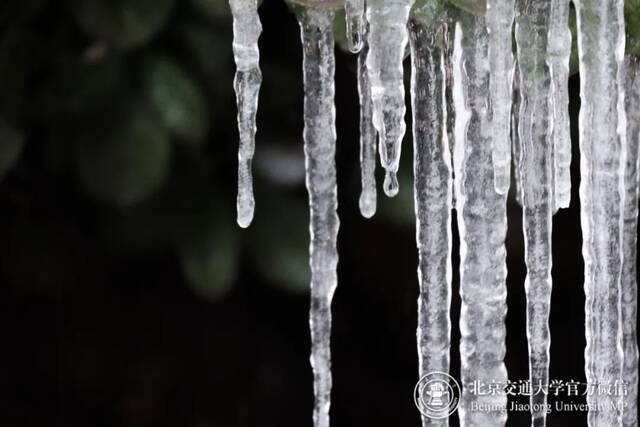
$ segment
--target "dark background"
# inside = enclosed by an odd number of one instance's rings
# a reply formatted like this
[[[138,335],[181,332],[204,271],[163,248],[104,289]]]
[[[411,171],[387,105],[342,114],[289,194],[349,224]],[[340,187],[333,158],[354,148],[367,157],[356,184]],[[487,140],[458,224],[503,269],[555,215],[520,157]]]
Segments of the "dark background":
[[[261,93],[255,171],[256,217],[250,229],[241,231],[235,224],[236,129],[230,18],[224,0],[87,0],[83,1],[9,0],[0,5],[0,222],[0,427],[45,426],[311,426],[312,378],[309,364],[308,301],[308,216],[303,178],[301,53],[296,19],[282,1],[266,0],[261,8],[264,32],[260,42],[264,80]],[[332,426],[418,426],[419,419],[412,395],[417,378],[416,329],[417,265],[411,184],[411,139],[405,138],[400,196],[388,201],[379,187],[378,214],[370,221],[359,216],[358,113],[354,57],[337,48],[336,88],[340,232],[339,286],[334,299]],[[579,83],[575,75],[570,83],[574,142],[572,205],[554,216],[551,379],[583,381],[584,303],[578,194],[577,112]],[[521,209],[509,195],[507,366],[511,380],[528,378]],[[457,239],[454,254],[452,375],[459,377],[459,312]],[[585,413],[552,413],[547,425],[586,425]],[[509,426],[529,426],[528,414],[510,414]]]

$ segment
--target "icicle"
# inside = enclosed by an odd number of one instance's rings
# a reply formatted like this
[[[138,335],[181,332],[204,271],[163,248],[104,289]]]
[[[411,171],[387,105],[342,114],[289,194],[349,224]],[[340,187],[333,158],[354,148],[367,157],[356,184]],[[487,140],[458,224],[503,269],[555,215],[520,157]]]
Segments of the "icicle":
[[[522,207],[522,202],[521,193],[522,185],[520,177],[520,171],[519,166],[521,150],[521,142],[518,133],[518,118],[520,107],[520,88],[519,84],[520,76],[518,71],[519,67],[516,60],[516,66],[514,71],[513,92],[513,101],[511,116],[511,140],[512,160],[514,180],[514,194],[516,202]]]
[[[349,50],[353,53],[357,53],[362,49],[364,41],[366,24],[365,17],[365,0],[345,0],[346,26],[347,37]]]
[[[449,147],[450,160],[453,158],[455,147],[455,118],[453,94],[453,68],[454,30],[454,25],[447,17],[444,24],[445,26],[444,32],[444,51],[445,83],[446,130]],[[455,175],[454,168],[451,166],[451,206],[456,206],[455,183]]]
[[[532,426],[544,426],[546,422],[546,409],[549,375],[549,355],[550,341],[549,318],[552,283],[551,271],[552,263],[551,247],[552,217],[554,209],[553,148],[550,130],[552,126],[551,79],[549,68],[546,63],[550,9],[549,0],[518,0],[515,31],[520,82],[519,86],[521,99],[518,117],[518,136],[520,148],[519,172],[525,246],[525,260],[527,268],[525,287],[527,302],[527,328],[530,380],[533,387],[541,388],[546,391],[530,394]]]
[[[503,392],[492,395],[475,394],[471,391],[473,381],[503,384],[508,380],[504,363],[506,330],[504,320],[506,313],[506,251],[504,243],[507,229],[506,196],[495,192],[492,162],[491,127],[488,108],[489,82],[488,36],[483,18],[464,14],[456,27],[453,63],[456,142],[454,156],[457,219],[460,237],[460,292],[462,300],[460,326],[461,377],[463,390],[459,412],[461,426],[498,426],[506,423],[506,396]],[[474,402],[492,409],[488,411],[472,411]]]
[[[487,5],[486,20],[489,36],[489,57],[491,73],[490,90],[491,117],[493,133],[492,141],[493,153],[494,182],[496,191],[501,194],[506,194],[510,185],[511,176],[510,169],[511,164],[510,121],[512,98],[512,86],[514,66],[514,59],[512,51],[512,29],[514,18],[514,12],[515,0],[488,0]]]
[[[362,189],[359,201],[360,212],[365,218],[370,218],[375,214],[377,201],[375,172],[376,164],[376,153],[377,133],[373,123],[373,116],[371,94],[371,87],[366,62],[368,54],[368,42],[365,40],[361,51],[358,57],[358,87],[360,106],[360,149],[361,181]]]
[[[234,83],[237,98],[239,135],[240,139],[238,158],[239,162],[238,173],[237,223],[244,228],[248,227],[253,219],[255,202],[253,192],[251,164],[255,149],[256,117],[259,91],[262,79],[259,63],[259,56],[258,41],[262,28],[257,9],[258,9],[257,0],[230,0],[230,6],[233,16],[233,31],[234,35],[233,50],[237,68]]]
[[[403,76],[403,60],[408,39],[407,28],[407,22],[410,10],[415,0],[368,0],[366,8],[366,15],[369,26],[369,54],[367,58],[367,66],[372,87],[372,92],[374,119],[374,124],[380,139],[380,152],[381,162],[386,171],[384,183],[384,192],[391,197],[395,196],[399,190],[397,178],[402,141],[406,127],[404,116],[406,112]]]
[[[627,151],[625,177],[625,190],[623,240],[623,255],[621,285],[623,348],[624,361],[621,379],[628,383],[628,393],[624,398],[625,405],[623,411],[623,426],[628,427],[637,426],[638,386],[638,347],[636,327],[637,317],[637,270],[636,266],[637,252],[638,206],[638,184],[640,132],[640,63],[638,58],[628,56],[625,60],[625,99],[627,119]]]
[[[626,139],[626,122],[624,108],[624,92],[621,87],[625,36],[623,8],[624,0],[574,0],[577,16],[578,40],[581,83],[581,108],[579,120],[581,160],[581,176],[580,193],[583,240],[583,255],[585,266],[585,311],[586,335],[585,366],[587,381],[591,384],[601,383],[606,387],[613,386],[620,378],[622,366],[622,334],[619,317],[620,297],[622,211],[624,200],[624,174]],[[598,409],[589,411],[588,420],[590,426],[605,427],[620,425],[619,396],[602,393],[587,394],[587,404]]]
[[[445,81],[446,80],[443,50],[445,25],[441,24],[427,24],[412,19],[409,24],[412,59],[411,92],[413,120],[414,160],[414,190],[416,217],[416,227],[419,262],[418,274],[420,285],[420,295],[418,301],[418,327],[417,334],[420,376],[435,372],[449,372],[449,358],[451,325],[449,314],[451,295],[451,161],[446,130]],[[431,419],[423,416],[423,426],[448,426],[448,419]]]
[[[306,160],[306,183],[309,194],[311,242],[310,246],[311,284],[310,322],[312,347],[310,360],[313,369],[315,402],[314,411],[314,426],[319,427],[329,427],[329,412],[332,381],[330,355],[331,303],[337,283],[337,238],[339,223],[337,212],[337,194],[335,160],[336,131],[335,127],[334,86],[335,65],[333,27],[334,12],[325,10],[305,9],[299,16],[303,48],[304,90],[304,148]]]
[[[551,7],[549,28],[547,60],[551,74],[553,126],[552,135],[554,167],[554,202],[555,210],[569,207],[571,198],[571,177],[570,173],[571,157],[571,145],[570,124],[568,107],[569,101],[568,85],[569,71],[569,63],[571,51],[571,42],[572,38],[569,23],[570,0],[551,0]]]

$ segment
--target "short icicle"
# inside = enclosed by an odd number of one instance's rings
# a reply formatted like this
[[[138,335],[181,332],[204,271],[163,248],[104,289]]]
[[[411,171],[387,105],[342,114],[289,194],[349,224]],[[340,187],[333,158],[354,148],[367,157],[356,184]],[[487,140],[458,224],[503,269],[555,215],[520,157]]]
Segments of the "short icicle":
[[[623,237],[623,255],[621,285],[623,348],[623,368],[621,377],[627,384],[627,393],[624,397],[624,405],[622,422],[623,427],[637,427],[638,385],[638,359],[637,324],[637,270],[636,266],[637,252],[639,166],[640,126],[640,60],[636,57],[628,56],[625,60],[625,100],[627,119],[627,151],[625,177],[625,191]]]
[[[552,134],[554,170],[554,210],[569,207],[571,199],[571,179],[570,168],[572,155],[571,150],[571,137],[570,132],[568,83],[569,75],[569,64],[571,52],[572,38],[569,22],[570,0],[550,0],[550,14],[548,38],[547,62],[551,74],[552,124]]]
[[[622,365],[622,332],[620,324],[620,292],[624,190],[624,171],[626,152],[626,117],[624,109],[623,68],[625,36],[623,0],[574,0],[577,17],[579,62],[581,83],[581,108],[579,117],[581,178],[580,192],[583,244],[585,303],[586,342],[585,367],[587,381],[591,386],[612,387],[621,379]],[[589,427],[608,427],[621,425],[620,394],[592,393],[587,395],[587,404],[593,409],[588,414]]]
[[[505,241],[507,228],[506,195],[495,192],[492,159],[492,132],[488,108],[489,80],[488,36],[484,18],[463,14],[456,26],[453,67],[455,115],[455,142],[454,159],[457,219],[460,237],[460,280],[461,308],[460,322],[461,340],[460,344],[462,392],[459,412],[460,426],[503,426],[507,419],[505,393],[482,395],[472,392],[473,382],[507,384],[507,371],[504,363],[506,328],[504,323],[506,314],[506,254]],[[486,411],[472,410],[473,405],[481,405],[490,409]]]
[[[487,0],[486,20],[489,36],[489,57],[491,74],[490,81],[490,96],[492,131],[493,162],[495,189],[499,194],[507,194],[511,179],[511,146],[510,139],[511,127],[512,87],[514,67],[514,57],[512,51],[512,33],[515,9],[515,0]]]
[[[331,303],[337,284],[337,236],[339,228],[335,159],[336,130],[335,126],[334,85],[335,64],[333,28],[334,11],[309,8],[298,13],[303,49],[304,101],[304,147],[306,162],[306,184],[309,194],[310,216],[310,233],[311,299],[310,308],[311,354],[310,360],[313,369],[315,402],[314,407],[314,427],[329,427],[330,398],[332,385],[330,351],[331,317]]]
[[[258,12],[257,0],[230,0],[229,2],[233,17],[233,51],[237,69],[234,82],[237,101],[239,138],[238,169],[237,222],[241,227],[245,228],[249,226],[253,219],[255,204],[254,198],[251,165],[255,149],[256,119],[258,104],[258,99],[262,78],[259,66],[259,54],[258,41],[262,28]]]
[[[346,32],[349,50],[353,53],[357,53],[363,48],[366,27],[365,14],[365,0],[345,0]]]
[[[420,377],[433,372],[449,373],[450,334],[451,330],[450,314],[452,272],[451,267],[452,238],[451,233],[452,185],[451,160],[446,129],[445,73],[444,50],[446,24],[433,22],[423,22],[418,19],[411,19],[409,25],[412,63],[411,94],[413,117],[414,164],[414,191],[416,218],[416,232],[419,260],[418,274],[420,289],[418,304],[418,320],[417,339]],[[448,417],[440,418],[443,414],[436,412],[433,417],[422,416],[423,427],[448,426]]]
[[[401,151],[401,144],[406,130],[405,117],[406,108],[403,75],[403,61],[408,40],[407,22],[414,0],[368,0],[366,6],[366,17],[369,24],[369,53],[367,59],[367,66],[372,88],[372,92],[374,125],[379,134],[381,163],[386,171],[384,186],[385,194],[391,197],[395,196],[399,190],[397,175]]]
[[[541,391],[530,395],[532,426],[543,427],[546,423],[546,408],[549,378],[549,360],[550,338],[549,320],[552,285],[552,217],[554,210],[553,154],[552,129],[551,75],[546,61],[549,29],[550,6],[549,0],[517,0],[515,35],[518,55],[520,104],[518,115],[518,136],[521,152],[518,164],[522,203],[525,250],[525,261],[527,268],[525,283],[530,383],[533,389]]]
[[[377,206],[377,196],[375,172],[376,166],[376,156],[377,132],[373,124],[373,109],[371,97],[371,86],[366,64],[366,60],[368,53],[368,43],[365,36],[362,49],[359,53],[357,67],[359,100],[360,104],[360,155],[361,177],[361,194],[359,200],[359,206],[361,214],[366,218],[370,218],[375,214]]]

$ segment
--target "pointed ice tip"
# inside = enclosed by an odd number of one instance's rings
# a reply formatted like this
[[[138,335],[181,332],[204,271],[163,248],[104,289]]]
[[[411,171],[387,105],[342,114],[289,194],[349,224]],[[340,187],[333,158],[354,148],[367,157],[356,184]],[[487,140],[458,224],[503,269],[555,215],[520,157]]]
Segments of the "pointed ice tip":
[[[398,194],[399,190],[399,185],[396,172],[387,171],[385,177],[383,186],[385,194],[389,197],[394,197]]]

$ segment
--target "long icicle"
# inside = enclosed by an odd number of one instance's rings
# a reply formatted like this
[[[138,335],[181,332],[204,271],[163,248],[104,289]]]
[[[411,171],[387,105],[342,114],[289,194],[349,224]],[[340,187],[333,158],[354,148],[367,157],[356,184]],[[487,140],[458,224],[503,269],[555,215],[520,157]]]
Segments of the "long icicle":
[[[521,195],[527,274],[525,280],[525,289],[527,301],[527,329],[530,378],[532,389],[539,391],[530,395],[532,426],[541,427],[546,424],[546,410],[549,376],[549,359],[550,337],[549,320],[552,285],[552,216],[554,211],[553,152],[552,134],[551,76],[546,60],[549,29],[550,3],[546,0],[518,0],[515,32],[520,82],[519,86],[521,99],[518,117],[518,136],[520,143],[519,175],[521,184]]]
[[[622,208],[624,201],[624,178],[626,128],[622,79],[625,34],[624,25],[624,0],[574,0],[577,16],[579,62],[581,82],[581,107],[579,119],[581,162],[580,198],[581,202],[581,221],[583,236],[583,255],[585,266],[585,320],[586,334],[585,367],[587,381],[592,386],[599,384],[609,388],[620,378],[622,367],[622,333],[620,325],[620,299]],[[620,397],[603,393],[587,394],[587,402],[593,410],[589,410],[588,421],[590,427],[609,427],[621,424]]]
[[[506,196],[495,192],[492,159],[491,128],[488,109],[489,82],[488,38],[484,18],[464,14],[456,25],[453,65],[455,114],[455,146],[454,157],[457,219],[460,237],[460,292],[462,301],[460,322],[461,340],[460,344],[462,392],[459,414],[461,426],[503,426],[507,419],[505,394],[485,395],[473,394],[473,382],[506,384],[507,374],[504,363],[506,327],[504,322],[506,314],[506,256],[505,241],[507,228]],[[491,410],[485,411],[472,411],[474,402]]]
[[[363,48],[366,27],[365,14],[365,0],[345,0],[346,32],[349,50],[353,53],[357,53]]]
[[[451,193],[452,189],[451,160],[446,129],[444,42],[446,26],[440,23],[424,23],[417,19],[409,21],[409,30],[412,60],[411,93],[413,120],[414,162],[414,192],[416,216],[416,232],[419,260],[418,274],[420,289],[418,304],[418,322],[417,337],[420,377],[433,372],[448,373],[451,324],[449,315],[451,298],[451,249],[452,245],[451,226]],[[437,418],[446,414],[436,414],[435,418],[422,417],[423,426],[448,426],[448,417]]]
[[[368,43],[365,36],[362,49],[359,54],[357,66],[358,82],[358,88],[360,107],[360,154],[361,176],[361,184],[362,188],[359,200],[359,206],[361,214],[366,218],[370,218],[376,213],[377,197],[375,172],[376,166],[376,155],[377,133],[373,123],[373,109],[371,95],[371,87],[366,62],[369,50]]]
[[[258,104],[258,99],[262,78],[259,66],[259,55],[258,40],[262,31],[258,10],[257,0],[230,0],[230,7],[233,17],[233,50],[237,69],[234,82],[237,100],[239,136],[238,171],[237,221],[240,226],[244,228],[248,227],[253,219],[255,203],[254,198],[251,165],[255,149],[256,119]]]
[[[407,25],[410,10],[415,0],[368,0],[366,6],[366,15],[369,26],[369,53],[367,59],[367,66],[372,87],[374,123],[379,135],[381,164],[386,171],[384,186],[385,194],[392,197],[398,193],[399,187],[397,179],[401,150],[401,144],[406,130],[405,117],[406,108],[403,75],[403,60],[408,40]]]
[[[623,381],[628,382],[628,394],[624,396],[623,427],[635,427],[639,424],[637,419],[638,399],[638,352],[637,329],[637,270],[636,266],[637,252],[638,208],[639,194],[638,194],[640,158],[639,154],[640,138],[640,59],[629,56],[625,60],[625,99],[627,119],[627,151],[625,177],[625,190],[623,240],[623,256],[621,284],[623,343],[623,368],[621,377]]]
[[[515,65],[512,50],[512,31],[515,9],[515,0],[487,0],[486,21],[489,34],[489,57],[491,73],[490,84],[490,92],[491,118],[493,133],[492,142],[493,152],[492,156],[494,172],[494,181],[496,191],[501,194],[507,194],[511,179],[511,168],[510,120],[512,103],[513,75]]]
[[[339,228],[335,159],[336,130],[335,126],[334,85],[335,64],[333,28],[334,12],[310,8],[298,13],[303,49],[304,99],[304,147],[306,162],[306,184],[309,195],[310,215],[310,233],[311,299],[310,308],[311,354],[310,360],[313,369],[315,402],[314,407],[314,426],[319,427],[329,427],[329,413],[332,382],[330,352],[331,316],[331,303],[337,284],[337,236]]]
[[[572,37],[569,22],[570,0],[550,0],[550,16],[548,38],[547,60],[551,76],[551,92],[553,121],[552,125],[554,173],[554,209],[568,208],[571,200],[571,179],[570,168],[572,155],[571,150],[571,142],[569,112],[569,99],[568,84]]]

